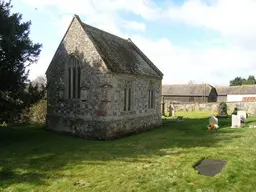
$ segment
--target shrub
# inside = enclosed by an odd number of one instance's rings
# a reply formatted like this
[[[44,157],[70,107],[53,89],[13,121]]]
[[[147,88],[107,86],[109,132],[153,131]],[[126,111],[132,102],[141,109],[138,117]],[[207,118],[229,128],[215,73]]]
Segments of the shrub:
[[[232,114],[237,115],[238,109],[239,108],[235,107],[232,113]]]
[[[227,106],[226,102],[220,102],[218,106],[218,115],[221,116],[226,116],[227,114]]]
[[[34,104],[29,108],[24,109],[22,114],[21,117],[21,122],[27,124],[44,124],[46,119],[46,118],[47,101],[44,99],[43,99],[38,102],[39,103]]]
[[[5,121],[2,123],[0,123],[0,127],[7,127],[8,125]]]
[[[30,107],[29,115],[29,119],[30,123],[35,123],[44,124],[46,119],[46,113],[47,105],[47,101],[43,99],[41,100],[37,103],[33,105],[31,106],[33,107]]]

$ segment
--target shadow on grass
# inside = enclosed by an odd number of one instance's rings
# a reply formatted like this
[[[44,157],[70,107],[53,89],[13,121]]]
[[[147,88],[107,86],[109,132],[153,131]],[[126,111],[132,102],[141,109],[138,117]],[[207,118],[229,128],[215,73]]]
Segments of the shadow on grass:
[[[0,188],[6,188],[13,184],[26,183],[33,185],[48,185],[51,180],[59,179],[62,175],[57,171],[68,170],[75,166],[84,165],[93,166],[106,165],[110,161],[121,161],[125,163],[151,163],[148,157],[161,156],[176,156],[183,155],[188,152],[194,152],[191,148],[202,147],[212,147],[220,145],[221,140],[230,141],[237,138],[232,135],[232,130],[223,131],[226,129],[221,129],[217,131],[207,131],[208,122],[208,118],[198,119],[184,119],[184,122],[172,123],[166,122],[165,125],[157,129],[136,134],[122,139],[110,141],[93,141],[80,138],[76,138],[51,132],[45,131],[42,126],[23,126],[0,128]],[[52,63],[59,62],[59,68],[50,67],[49,73],[54,73],[52,82],[59,80],[58,71],[63,67],[62,63],[70,56],[66,51],[63,43],[58,48],[61,52],[61,58],[54,58]],[[89,65],[85,65],[86,69],[90,74],[83,74],[90,76],[92,71],[96,74],[102,73],[98,61]],[[230,120],[220,120],[220,127],[225,127],[229,125]],[[79,52],[75,54],[81,58],[85,58]],[[48,86],[51,92],[57,91],[50,89],[55,86]]]
[[[230,141],[239,137],[239,135],[231,135],[237,130],[223,128],[216,131],[207,131],[208,118],[202,119],[185,119],[181,122],[164,122],[164,126],[160,128],[129,136],[118,140],[106,141],[95,141],[63,135],[51,132],[45,131],[43,126],[24,126],[0,128],[0,178],[1,182],[0,187],[5,188],[14,183],[28,183],[38,185],[47,184],[47,179],[56,170],[68,169],[69,166],[75,166],[82,163],[88,165],[104,165],[108,161],[121,161],[131,163],[151,163],[144,159],[151,156],[176,156],[183,155],[192,148],[197,147],[212,147],[219,146],[221,140]],[[219,123],[221,127],[230,127],[230,119],[222,119]],[[172,148],[174,152],[165,151]],[[174,149],[184,149],[179,151]]]
[[[45,183],[45,174],[36,173],[32,171],[33,172],[23,173],[19,173],[14,171],[13,168],[4,167],[0,172],[0,177],[1,185],[0,183],[1,188],[6,188],[10,185],[16,183],[14,184],[21,183],[31,183],[39,185],[41,185]]]

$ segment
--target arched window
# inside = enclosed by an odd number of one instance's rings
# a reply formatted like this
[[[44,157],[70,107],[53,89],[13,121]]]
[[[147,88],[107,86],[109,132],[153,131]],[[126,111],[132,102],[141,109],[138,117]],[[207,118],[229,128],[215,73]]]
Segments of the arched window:
[[[150,109],[154,108],[155,102],[155,97],[154,86],[154,82],[152,81],[150,81],[148,92],[148,108]]]
[[[124,107],[123,111],[131,111],[132,109],[132,81],[125,81],[124,92]]]
[[[75,98],[80,98],[80,65],[79,60],[76,56],[72,55],[71,55],[68,60],[68,89],[69,97],[70,99]]]

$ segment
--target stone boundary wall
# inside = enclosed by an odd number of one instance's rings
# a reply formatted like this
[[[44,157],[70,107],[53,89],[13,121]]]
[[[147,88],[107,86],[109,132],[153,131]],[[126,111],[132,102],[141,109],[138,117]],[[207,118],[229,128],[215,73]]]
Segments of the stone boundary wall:
[[[216,112],[217,110],[218,102],[213,102],[215,103],[192,103],[174,104],[175,109],[176,113],[178,111],[209,111]],[[256,115],[256,102],[227,102],[228,110],[234,111],[232,110],[236,107],[237,107],[242,110],[244,110],[248,112],[249,114],[253,114]],[[168,106],[165,106],[165,112],[168,112]]]

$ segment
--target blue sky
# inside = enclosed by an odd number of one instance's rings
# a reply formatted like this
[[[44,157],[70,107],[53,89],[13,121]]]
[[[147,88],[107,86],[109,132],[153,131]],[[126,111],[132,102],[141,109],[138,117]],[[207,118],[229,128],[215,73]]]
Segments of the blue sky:
[[[43,48],[38,63],[31,66],[30,73],[30,78],[33,79],[40,75],[44,74],[52,58],[54,53],[64,34],[74,14],[78,14],[84,22],[112,33],[125,38],[130,37],[164,74],[163,84],[186,83],[192,80],[198,83],[208,83],[214,85],[228,85],[230,80],[237,76],[248,77],[248,75],[255,75],[256,69],[256,43],[256,25],[253,18],[255,18],[256,2],[252,0],[177,0],[135,0],[75,0],[71,1],[55,0],[13,0],[13,12],[19,12],[23,14],[23,20],[32,20],[31,33],[31,37],[35,42],[39,42],[43,44]]]

